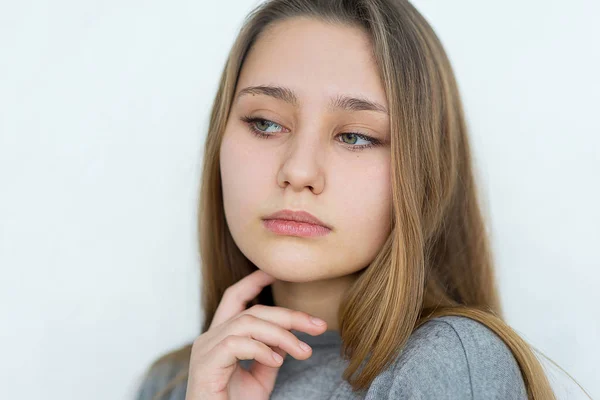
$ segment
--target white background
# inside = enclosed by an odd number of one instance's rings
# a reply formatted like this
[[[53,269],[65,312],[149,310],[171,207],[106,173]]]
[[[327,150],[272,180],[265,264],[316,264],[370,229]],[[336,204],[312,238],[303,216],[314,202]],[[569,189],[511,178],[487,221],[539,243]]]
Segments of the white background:
[[[202,153],[210,107],[224,60],[240,24],[256,1],[169,1],[97,0],[1,1],[0,6],[0,394],[3,399],[132,399],[143,371],[156,357],[193,339],[200,329],[199,274],[195,232],[196,204]],[[508,323],[530,342],[574,376],[592,396],[600,399],[598,283],[600,277],[598,255],[600,212],[600,130],[597,116],[600,104],[600,3],[596,1],[505,0],[500,2],[423,0],[413,2],[431,22],[451,57],[463,96],[484,199],[490,206],[502,297]],[[559,370],[552,366],[551,379],[561,398],[583,398],[579,389]]]

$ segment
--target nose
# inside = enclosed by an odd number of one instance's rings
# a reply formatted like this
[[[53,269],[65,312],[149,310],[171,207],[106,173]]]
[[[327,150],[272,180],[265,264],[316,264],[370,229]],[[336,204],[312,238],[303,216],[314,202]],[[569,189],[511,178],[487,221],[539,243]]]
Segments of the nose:
[[[320,140],[314,135],[302,135],[297,132],[289,143],[285,153],[279,170],[277,179],[280,187],[285,188],[289,186],[293,191],[300,192],[307,187],[315,194],[319,194],[323,191],[325,180],[323,168],[323,153],[321,148],[322,144]]]

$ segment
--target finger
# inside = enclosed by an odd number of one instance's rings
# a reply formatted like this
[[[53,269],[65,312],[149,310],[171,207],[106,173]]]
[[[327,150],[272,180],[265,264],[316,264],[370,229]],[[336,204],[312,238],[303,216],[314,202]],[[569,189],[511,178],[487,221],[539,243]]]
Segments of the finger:
[[[263,387],[273,387],[275,383],[279,370],[280,366],[276,367],[268,366],[258,362],[255,362],[250,365],[249,372],[256,379],[260,382]],[[277,347],[271,347],[273,351],[279,354],[285,360],[287,353],[283,350]]]
[[[282,363],[273,357],[274,351],[270,347],[263,343],[248,337],[231,335],[226,337],[207,354],[210,361],[210,368],[225,368],[234,364],[239,360],[255,360],[262,364],[273,367],[279,367]]]
[[[328,324],[318,325],[312,322],[313,317],[306,313],[281,307],[260,305],[255,305],[249,309],[239,314],[225,323],[211,329],[200,337],[204,344],[196,346],[198,352],[204,351],[207,353],[228,335],[247,336],[263,342],[268,345],[279,347],[297,359],[305,359],[311,356],[310,348],[308,354],[301,348],[299,339],[290,330],[294,330],[306,332],[314,336],[324,333]]]
[[[327,328],[327,323],[305,312],[289,309],[284,307],[272,306],[257,304],[239,314],[237,319],[244,315],[251,315],[278,325],[287,330],[293,329],[311,334],[313,336],[322,334]]]
[[[259,269],[253,272],[226,289],[215,313],[209,329],[222,323],[230,319],[246,309],[246,304],[259,295],[263,288],[274,282],[276,278]]]
[[[299,340],[294,334],[278,325],[264,320],[249,314],[245,314],[228,324],[223,333],[221,333],[220,337],[228,336],[232,335],[237,336],[245,336],[250,337],[272,347],[279,347],[297,359],[303,360],[309,358],[312,353],[312,349],[305,343]]]

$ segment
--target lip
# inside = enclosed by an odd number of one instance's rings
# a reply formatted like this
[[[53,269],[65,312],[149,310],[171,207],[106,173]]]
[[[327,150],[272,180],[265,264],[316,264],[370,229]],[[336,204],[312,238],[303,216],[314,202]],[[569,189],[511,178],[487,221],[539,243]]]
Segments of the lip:
[[[267,220],[283,220],[292,221],[310,224],[321,226],[330,230],[333,228],[326,224],[313,215],[305,211],[296,211],[285,209],[276,212],[267,216],[262,219]]]

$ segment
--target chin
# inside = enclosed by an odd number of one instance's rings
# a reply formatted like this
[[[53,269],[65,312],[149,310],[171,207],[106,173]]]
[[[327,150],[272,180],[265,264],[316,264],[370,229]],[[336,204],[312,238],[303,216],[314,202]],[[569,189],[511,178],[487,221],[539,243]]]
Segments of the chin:
[[[257,260],[259,263],[254,263],[258,268],[271,275],[277,279],[283,281],[300,283],[301,282],[308,282],[331,278],[330,273],[318,264],[310,261],[294,259],[285,259],[285,257],[275,259],[271,258],[267,259]]]

